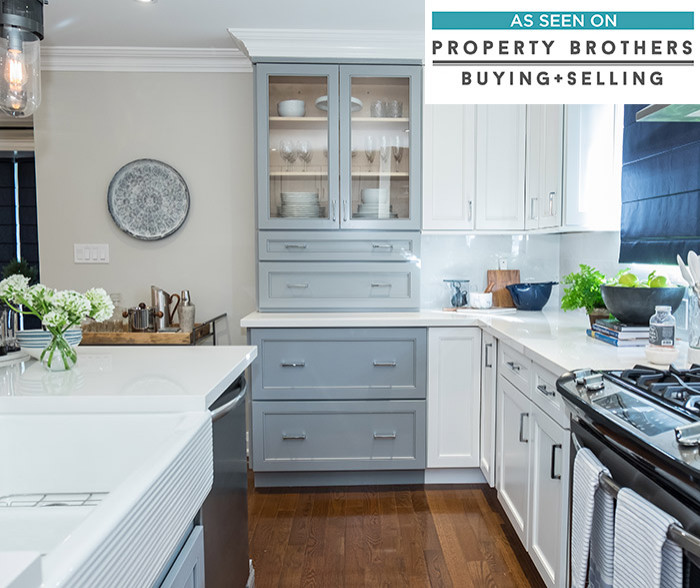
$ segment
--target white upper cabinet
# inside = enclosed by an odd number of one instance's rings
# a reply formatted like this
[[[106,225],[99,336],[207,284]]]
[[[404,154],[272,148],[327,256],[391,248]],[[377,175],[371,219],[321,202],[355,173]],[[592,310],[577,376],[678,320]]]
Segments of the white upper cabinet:
[[[565,110],[565,206],[563,227],[579,230],[620,230],[622,136],[622,108],[610,104],[592,105],[566,105]]]
[[[526,209],[525,228],[531,229],[555,228],[561,226],[563,155],[563,135],[564,109],[562,105],[527,105],[527,130],[525,203]]]
[[[478,105],[477,110],[476,166],[476,201],[475,228],[485,230],[516,230],[524,228],[525,210],[524,194],[526,157],[526,105]]]
[[[469,230],[474,228],[474,205],[476,190],[475,175],[476,107],[472,105],[426,105],[423,116],[424,128],[423,141],[424,165],[423,204],[423,230]]]

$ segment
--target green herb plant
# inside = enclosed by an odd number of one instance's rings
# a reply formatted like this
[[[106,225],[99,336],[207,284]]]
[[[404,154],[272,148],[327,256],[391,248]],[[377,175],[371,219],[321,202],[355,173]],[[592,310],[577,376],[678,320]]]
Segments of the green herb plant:
[[[27,277],[30,281],[30,285],[36,284],[38,276],[37,268],[30,265],[28,261],[24,258],[20,260],[13,260],[2,267],[2,278],[4,279],[17,274]]]
[[[606,280],[605,276],[593,267],[583,264],[579,264],[580,271],[570,273],[562,278],[562,283],[565,287],[561,305],[562,309],[566,311],[581,308],[585,308],[587,313],[591,313],[595,309],[605,307],[600,290],[600,286],[604,284]]]

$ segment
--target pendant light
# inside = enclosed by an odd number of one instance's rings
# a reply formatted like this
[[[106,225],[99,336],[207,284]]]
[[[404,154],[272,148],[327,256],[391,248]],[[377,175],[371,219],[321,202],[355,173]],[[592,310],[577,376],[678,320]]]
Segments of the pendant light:
[[[43,37],[43,10],[44,0],[0,0],[1,7],[0,22],[0,111],[7,115],[18,118],[31,116],[36,110],[41,100],[40,69],[40,42]]]

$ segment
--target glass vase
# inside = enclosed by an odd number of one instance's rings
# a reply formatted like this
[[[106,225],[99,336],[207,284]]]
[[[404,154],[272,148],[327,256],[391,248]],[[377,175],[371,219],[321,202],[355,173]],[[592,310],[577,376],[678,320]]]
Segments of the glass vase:
[[[70,346],[65,337],[65,333],[50,331],[52,336],[50,342],[42,352],[41,357],[41,361],[43,366],[50,371],[64,371],[69,370],[77,363],[77,352],[75,348]]]

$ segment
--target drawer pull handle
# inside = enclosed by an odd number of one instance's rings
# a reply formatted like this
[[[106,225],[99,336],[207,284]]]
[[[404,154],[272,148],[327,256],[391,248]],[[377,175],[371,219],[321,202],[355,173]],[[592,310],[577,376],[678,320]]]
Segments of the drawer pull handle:
[[[287,288],[300,289],[306,289],[310,286],[309,285],[308,283],[287,283]]]
[[[489,349],[492,348],[493,344],[492,343],[488,343],[486,344],[485,345],[485,367],[488,368],[492,368],[493,366],[489,358]]]
[[[288,249],[298,249],[300,250],[307,249],[307,244],[291,243],[285,243],[285,248]]]
[[[287,440],[306,440],[306,433],[303,432],[299,434],[288,434],[283,432],[282,435],[282,439],[286,441]]]
[[[506,362],[506,363],[513,371],[518,372],[520,371],[521,367],[517,364],[511,361],[510,362]]]
[[[389,250],[393,250],[393,246],[392,244],[384,243],[372,243],[372,247],[374,250],[383,249]]]
[[[373,436],[375,440],[376,439],[396,439],[397,436],[396,432],[388,433],[385,434],[381,433],[374,432]]]
[[[537,390],[538,390],[542,393],[548,396],[554,397],[556,395],[555,391],[549,391],[546,386],[546,385],[542,384],[537,386]]]
[[[372,364],[376,367],[396,367],[398,362],[394,361],[384,361],[386,362],[374,360]]]
[[[281,363],[281,367],[290,368],[301,368],[305,367],[305,361],[300,361],[296,362],[283,362]]]
[[[553,444],[551,450],[551,464],[550,477],[551,479],[560,480],[561,478],[561,474],[555,474],[555,457],[556,449],[562,449],[562,444]]]
[[[525,417],[529,417],[529,413],[525,412],[520,414],[520,424],[519,437],[519,441],[523,443],[528,443],[528,439],[525,439],[523,435],[524,434],[523,429],[523,422]]]
[[[391,288],[391,283],[385,283],[373,282],[370,284],[372,288]]]

